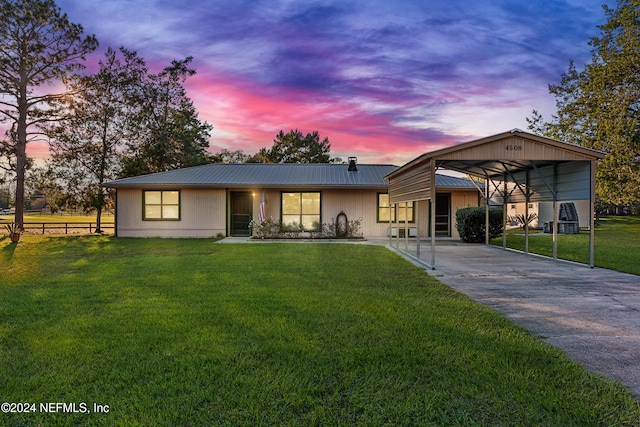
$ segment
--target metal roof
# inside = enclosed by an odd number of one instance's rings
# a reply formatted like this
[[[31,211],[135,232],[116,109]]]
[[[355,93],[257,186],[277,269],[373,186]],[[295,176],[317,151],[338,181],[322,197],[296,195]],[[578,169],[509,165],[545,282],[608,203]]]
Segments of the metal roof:
[[[388,178],[392,178],[419,164],[428,162],[433,158],[436,162],[436,166],[455,171],[480,177],[499,177],[507,173],[515,173],[565,162],[603,159],[606,153],[596,150],[536,135],[518,129],[514,129],[509,131],[423,154],[392,172]]]
[[[347,164],[255,164],[251,163],[241,164],[225,164],[217,163],[127,178],[105,183],[104,186],[113,188],[188,187],[233,188],[261,187],[282,188],[311,187],[336,188],[387,188],[386,176],[399,168],[394,165],[366,164],[357,164],[357,171],[349,171]],[[465,179],[442,175],[437,175],[436,186],[443,187],[474,188],[473,183]]]

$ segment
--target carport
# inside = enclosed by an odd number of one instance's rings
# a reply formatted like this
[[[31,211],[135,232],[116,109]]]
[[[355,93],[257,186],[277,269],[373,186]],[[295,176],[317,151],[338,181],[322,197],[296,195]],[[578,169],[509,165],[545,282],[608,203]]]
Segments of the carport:
[[[558,213],[558,203],[564,201],[588,200],[591,214],[589,220],[589,266],[594,266],[594,231],[595,175],[597,161],[604,157],[605,153],[539,136],[516,129],[510,131],[423,154],[385,177],[389,184],[389,203],[392,209],[398,209],[399,204],[414,203],[414,211],[418,212],[419,203],[429,203],[429,230],[431,258],[428,267],[435,269],[436,242],[435,237],[436,199],[435,176],[437,170],[444,169],[459,172],[478,179],[478,188],[486,208],[486,236],[485,243],[489,245],[489,207],[502,205],[506,220],[506,207],[508,203],[524,203],[526,210],[531,202],[553,202],[553,258],[557,259]],[[415,240],[415,253],[420,257],[421,239],[419,234]],[[525,223],[525,253],[528,253],[529,227]],[[401,224],[396,213],[396,227],[408,227],[407,221]],[[405,231],[405,251],[408,251],[408,232]],[[503,247],[506,247],[506,235],[503,236]],[[397,249],[401,250],[398,237],[396,241]],[[426,219],[417,217],[416,223]]]

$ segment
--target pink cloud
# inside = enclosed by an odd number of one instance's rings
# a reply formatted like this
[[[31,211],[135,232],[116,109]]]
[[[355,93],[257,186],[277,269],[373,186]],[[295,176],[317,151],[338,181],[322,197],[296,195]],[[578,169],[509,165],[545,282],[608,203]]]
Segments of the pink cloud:
[[[317,130],[322,138],[328,137],[331,143],[333,156],[344,157],[355,155],[368,162],[380,162],[401,164],[427,151],[454,144],[458,141],[437,131],[419,129],[396,123],[388,116],[370,112],[353,101],[311,90],[289,89],[276,90],[257,85],[245,78],[214,70],[199,73],[187,82],[189,96],[193,99],[200,113],[200,118],[214,126],[211,142],[211,151],[216,152],[223,148],[235,150],[240,149],[249,154],[255,153],[262,147],[270,147],[276,134],[281,130],[286,132],[296,128],[305,133]]]

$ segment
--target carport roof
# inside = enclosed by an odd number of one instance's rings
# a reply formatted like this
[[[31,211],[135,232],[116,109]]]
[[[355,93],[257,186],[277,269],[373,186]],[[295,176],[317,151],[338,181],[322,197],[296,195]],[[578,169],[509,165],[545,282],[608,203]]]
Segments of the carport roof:
[[[498,178],[506,173],[513,174],[533,169],[538,169],[555,164],[576,161],[588,161],[601,159],[605,157],[606,153],[536,135],[517,129],[423,154],[410,162],[390,173],[386,178],[391,179],[416,166],[434,159],[436,166],[480,177]]]

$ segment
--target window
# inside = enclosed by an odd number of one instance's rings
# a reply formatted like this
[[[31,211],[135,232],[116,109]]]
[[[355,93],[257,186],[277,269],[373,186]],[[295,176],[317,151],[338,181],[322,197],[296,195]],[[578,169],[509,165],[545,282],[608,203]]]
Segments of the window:
[[[143,192],[143,220],[180,220],[180,191],[156,191],[147,190]]]
[[[319,230],[321,226],[320,207],[320,192],[311,192],[297,193],[281,193],[282,207],[282,218],[281,222],[284,229],[297,229],[301,226],[304,231],[314,231]]]
[[[378,193],[378,209],[377,222],[388,222],[391,214],[391,222],[396,222],[395,215],[395,209],[391,208],[389,204],[389,195],[386,193]],[[408,222],[413,223],[414,221],[414,202],[409,203],[402,203],[398,204],[398,212],[399,222],[405,222],[406,217]]]

